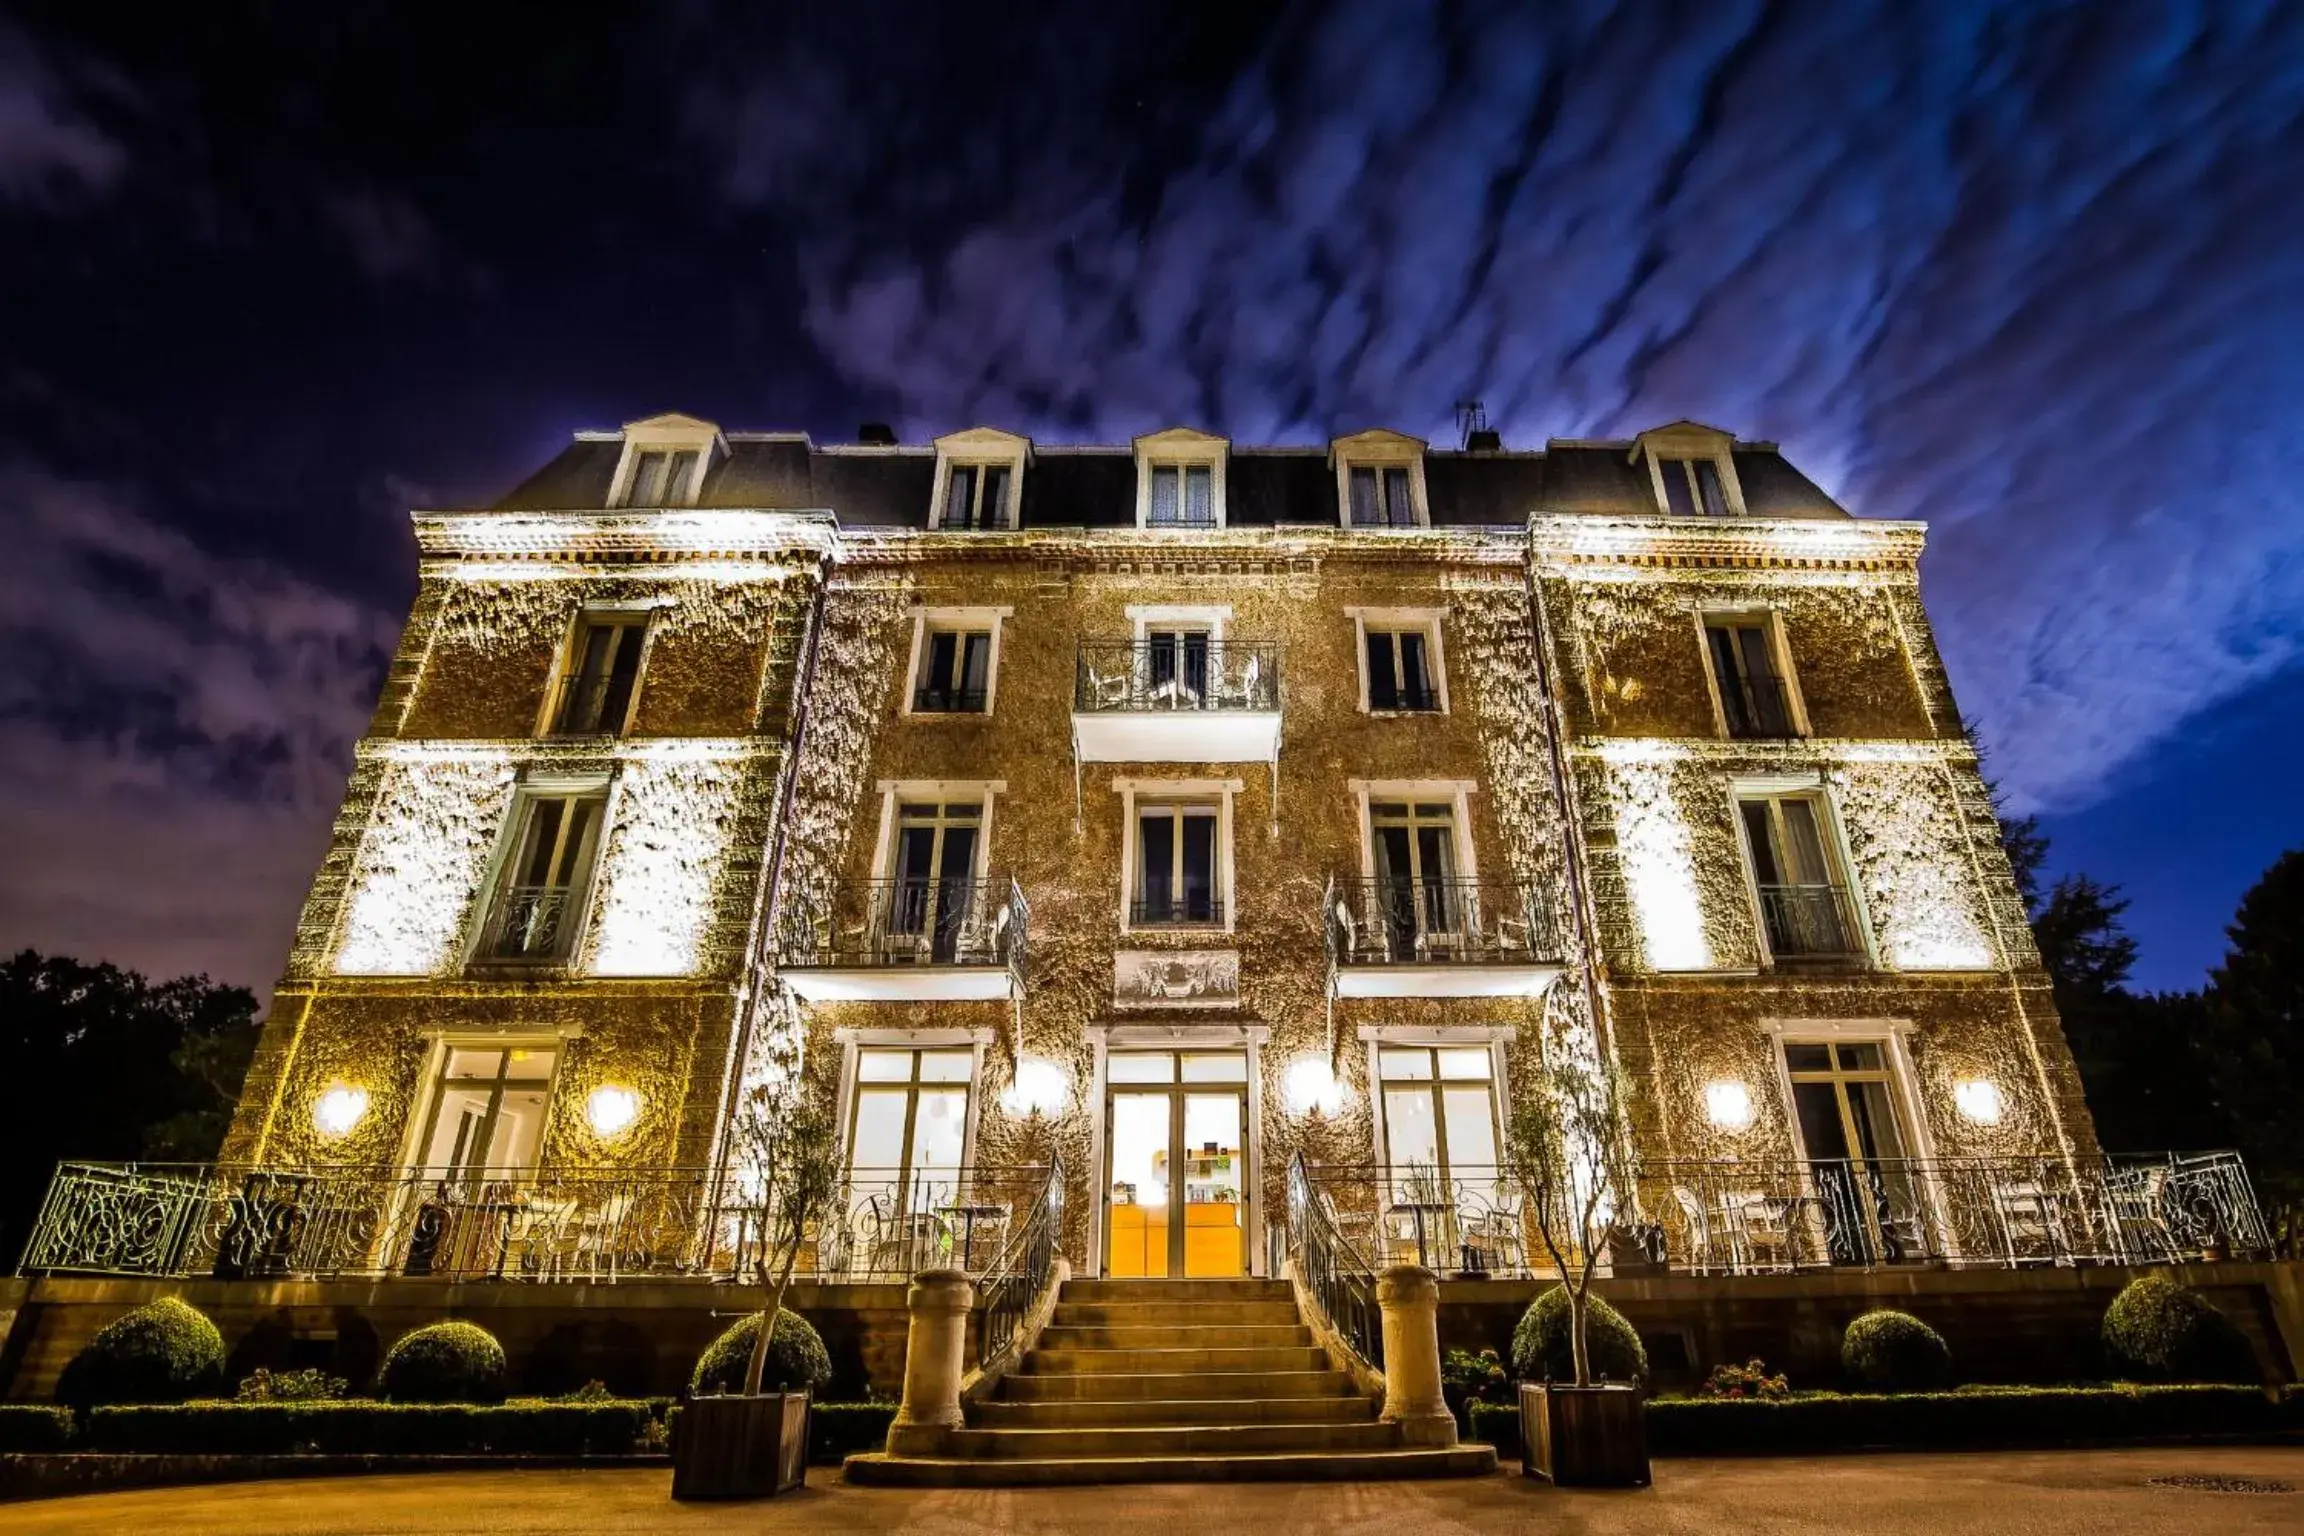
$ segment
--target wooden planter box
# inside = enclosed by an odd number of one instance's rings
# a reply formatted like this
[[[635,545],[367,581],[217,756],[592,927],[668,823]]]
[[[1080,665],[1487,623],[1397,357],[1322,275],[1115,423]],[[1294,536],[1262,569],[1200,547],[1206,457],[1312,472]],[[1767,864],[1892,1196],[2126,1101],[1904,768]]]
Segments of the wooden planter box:
[[[697,1397],[680,1411],[674,1427],[672,1497],[676,1500],[750,1499],[768,1497],[804,1486],[808,1441],[809,1394],[802,1392]]]
[[[1524,1475],[1543,1478],[1559,1486],[1600,1487],[1645,1487],[1651,1482],[1642,1392],[1630,1384],[1583,1387],[1522,1383],[1519,1389]]]

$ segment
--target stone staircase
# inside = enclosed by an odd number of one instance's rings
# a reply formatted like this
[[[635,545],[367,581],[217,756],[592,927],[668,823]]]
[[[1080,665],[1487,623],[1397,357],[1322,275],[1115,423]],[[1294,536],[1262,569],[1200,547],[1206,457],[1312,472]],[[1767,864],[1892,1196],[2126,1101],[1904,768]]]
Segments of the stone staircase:
[[[932,1456],[869,1454],[849,1458],[845,1474],[854,1482],[906,1486],[1031,1486],[1162,1481],[1341,1480],[1478,1475],[1496,1469],[1490,1446],[1422,1447],[1404,1445],[1397,1426],[1377,1421],[1378,1405],[1330,1363],[1299,1316],[1287,1281],[1065,1281],[1051,1319],[1035,1346],[984,1400],[967,1406],[967,1427],[953,1432],[944,1454]]]

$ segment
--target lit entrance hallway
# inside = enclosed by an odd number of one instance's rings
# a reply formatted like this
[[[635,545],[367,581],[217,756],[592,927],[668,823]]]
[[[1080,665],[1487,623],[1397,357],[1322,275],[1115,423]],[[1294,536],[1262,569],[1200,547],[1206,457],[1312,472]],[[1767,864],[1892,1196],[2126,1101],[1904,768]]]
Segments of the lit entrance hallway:
[[[1065,1282],[1050,1322],[1033,1348],[984,1400],[967,1407],[967,1427],[954,1434],[949,1455],[934,1457],[858,1456],[845,1464],[850,1481],[885,1485],[971,1487],[1178,1481],[1349,1480],[1480,1475],[1496,1469],[1495,1451],[1489,1446],[1406,1447],[1396,1426],[1378,1421],[1378,1403],[1331,1363],[1300,1319],[1288,1282],[1268,1280],[1107,1279]]]

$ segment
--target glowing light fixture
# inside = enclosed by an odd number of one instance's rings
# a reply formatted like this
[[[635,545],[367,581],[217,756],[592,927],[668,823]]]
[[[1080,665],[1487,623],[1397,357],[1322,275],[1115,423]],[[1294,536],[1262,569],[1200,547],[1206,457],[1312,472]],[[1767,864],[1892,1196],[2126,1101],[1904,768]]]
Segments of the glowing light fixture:
[[[2004,1097],[1998,1085],[1990,1080],[1974,1079],[1957,1082],[1954,1087],[1955,1104],[1962,1116],[1973,1123],[1987,1126],[2000,1124],[2005,1108]]]
[[[1748,1087],[1741,1081],[1717,1080],[1705,1085],[1705,1100],[1708,1119],[1715,1128],[1738,1133],[1748,1128],[1753,1121],[1753,1108]]]
[[[370,1097],[366,1089],[350,1085],[339,1084],[324,1091],[315,1104],[313,1114],[315,1127],[323,1137],[333,1140],[350,1133],[364,1117],[369,1107]]]
[[[1346,1099],[1346,1088],[1337,1079],[1329,1062],[1322,1055],[1306,1054],[1293,1059],[1285,1070],[1283,1090],[1285,1106],[1291,1115],[1301,1117],[1316,1112],[1333,1117],[1341,1111]]]
[[[1053,1118],[1064,1110],[1070,1098],[1069,1075],[1056,1063],[1045,1058],[1026,1056],[1018,1060],[1013,1081],[1002,1095],[1003,1108],[1019,1118],[1040,1115]]]
[[[641,1103],[639,1094],[633,1089],[617,1085],[604,1085],[594,1089],[586,1101],[587,1119],[593,1131],[603,1139],[612,1139],[628,1129],[638,1118]]]

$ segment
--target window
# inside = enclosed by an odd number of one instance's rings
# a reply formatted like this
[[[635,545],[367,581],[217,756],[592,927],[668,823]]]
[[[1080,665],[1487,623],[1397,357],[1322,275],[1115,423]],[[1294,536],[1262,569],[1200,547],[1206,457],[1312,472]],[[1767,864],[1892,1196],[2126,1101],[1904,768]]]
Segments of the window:
[[[428,1105],[417,1145],[417,1164],[427,1178],[452,1189],[469,1189],[532,1169],[537,1161],[557,1051],[548,1045],[509,1046],[448,1045],[427,1095]]]
[[[694,500],[696,472],[702,458],[701,451],[692,449],[646,449],[633,453],[631,472],[622,502],[625,507],[673,507],[692,505]]]
[[[1833,855],[1822,796],[1811,792],[1744,796],[1737,805],[1757,891],[1767,949],[1774,959],[1847,958],[1860,954],[1857,932]]]
[[[1219,852],[1220,804],[1193,802],[1137,803],[1134,827],[1135,886],[1130,903],[1130,926],[1222,925],[1225,919]]]
[[[1214,470],[1205,465],[1154,464],[1150,470],[1150,500],[1147,522],[1151,527],[1215,527]]]
[[[568,669],[561,679],[556,704],[550,715],[551,735],[619,735],[628,724],[635,697],[648,621],[646,613],[587,612],[579,615],[568,650]]]
[[[938,1209],[955,1202],[966,1155],[976,1053],[968,1046],[921,1048],[863,1046],[856,1049],[847,1148],[849,1230],[860,1247],[859,1264],[875,1273],[910,1274],[935,1259]]]
[[[564,960],[571,953],[579,912],[605,810],[607,792],[602,788],[570,792],[522,792],[515,809],[519,829],[481,948],[481,959],[493,961],[541,962]]]
[[[1382,1089],[1386,1162],[1396,1187],[1419,1176],[1449,1190],[1462,1180],[1492,1182],[1496,1175],[1498,1135],[1491,1052],[1487,1046],[1385,1046],[1378,1047],[1377,1062]]]
[[[1424,625],[1403,628],[1368,625],[1363,627],[1367,706],[1373,712],[1433,712],[1441,709],[1440,696],[1434,681],[1432,632]]]
[[[1835,1263],[1871,1263],[1918,1256],[1924,1242],[1918,1193],[1897,1105],[1897,1084],[1889,1045],[1881,1040],[1786,1041],[1784,1053],[1800,1145],[1818,1193],[1828,1249]]]
[[[978,530],[1010,529],[1017,526],[1011,492],[1016,477],[1012,466],[1005,463],[957,463],[949,465],[939,520],[939,527]]]
[[[1419,524],[1410,469],[1404,465],[1356,466],[1349,469],[1349,521],[1352,526],[1394,527],[1413,527]]]
[[[1704,633],[1727,736],[1742,739],[1784,738],[1798,735],[1786,670],[1779,666],[1772,619],[1769,615],[1712,616],[1704,620]]]
[[[1207,627],[1168,624],[1145,629],[1144,681],[1151,707],[1197,704],[1207,697],[1211,632]]]
[[[990,673],[994,639],[993,630],[929,627],[922,636],[919,667],[912,705],[914,713],[984,713],[988,709]]]
[[[1668,515],[1679,517],[1708,516],[1719,517],[1729,515],[1731,510],[1718,462],[1711,458],[1684,458],[1662,457],[1657,462]]]
[[[1375,881],[1375,895],[1393,956],[1403,958],[1420,955],[1433,946],[1445,946],[1463,932],[1470,894],[1457,879],[1457,825],[1454,805],[1446,801],[1371,801],[1369,834]]]
[[[888,958],[913,958],[934,963],[953,963],[981,900],[976,868],[983,849],[984,805],[980,802],[905,802],[898,805],[889,874],[876,915]]]

